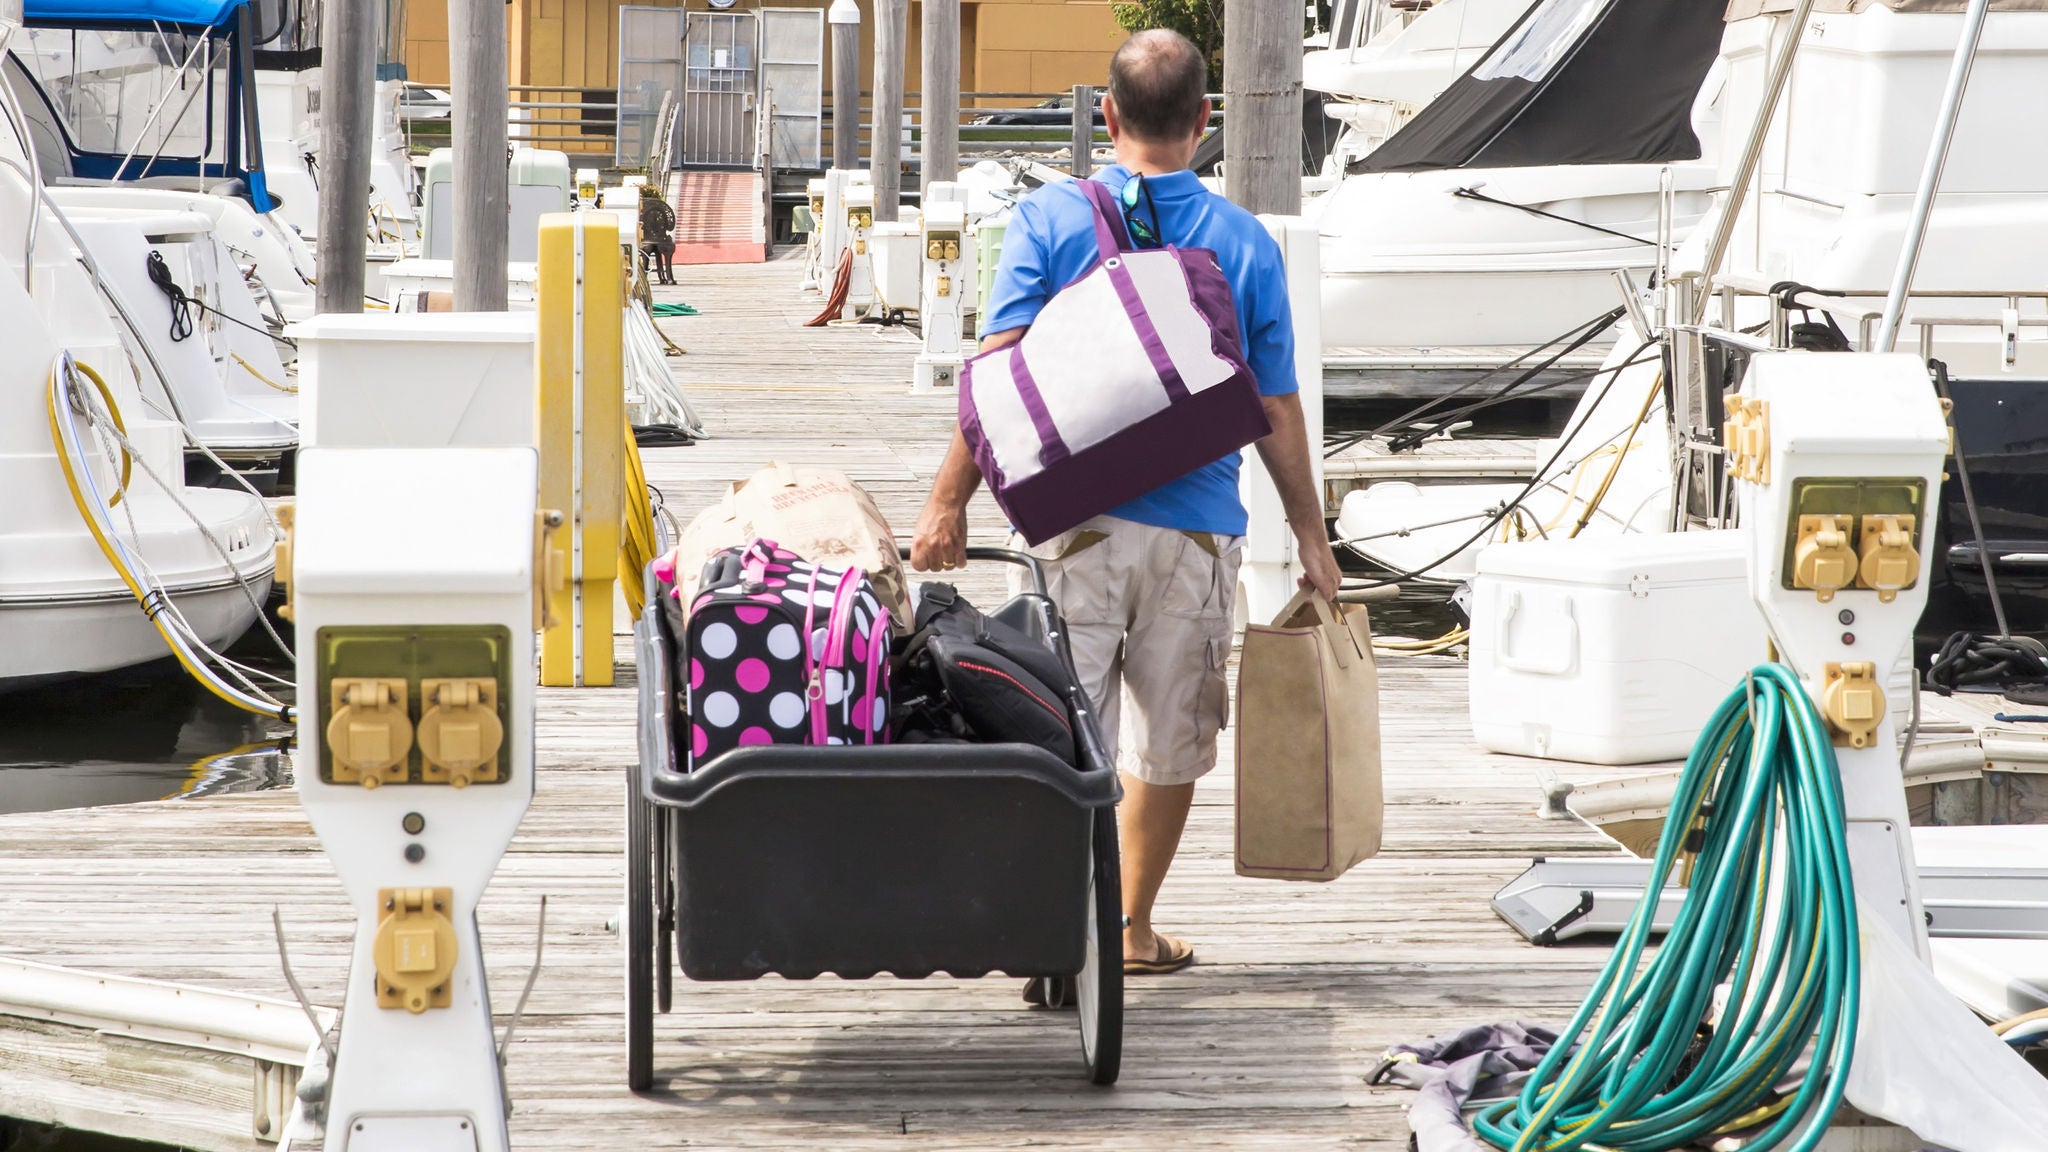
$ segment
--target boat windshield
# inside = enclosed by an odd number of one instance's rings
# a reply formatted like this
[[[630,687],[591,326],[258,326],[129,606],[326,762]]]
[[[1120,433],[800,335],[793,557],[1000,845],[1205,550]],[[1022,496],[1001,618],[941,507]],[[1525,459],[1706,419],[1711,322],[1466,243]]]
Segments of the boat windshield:
[[[1473,78],[1480,81],[1512,77],[1534,82],[1543,80],[1557,64],[1579,41],[1586,29],[1607,6],[1607,0],[1544,0],[1472,69]]]
[[[320,6],[313,0],[252,0],[255,22],[254,45],[259,50],[286,52],[299,52],[319,49]]]
[[[226,75],[232,54],[226,36],[162,28],[152,29],[31,27],[15,37],[14,52],[36,80],[78,152],[128,157],[125,176],[137,179],[154,159],[217,160],[216,125],[222,122],[227,91]]]

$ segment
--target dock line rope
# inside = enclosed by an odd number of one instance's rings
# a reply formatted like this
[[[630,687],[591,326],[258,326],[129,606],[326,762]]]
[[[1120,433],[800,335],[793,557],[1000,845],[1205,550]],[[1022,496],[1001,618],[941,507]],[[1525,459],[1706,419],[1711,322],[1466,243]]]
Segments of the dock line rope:
[[[1531,205],[1493,197],[1478,191],[1478,185],[1457,188],[1452,194],[1456,197],[1510,208],[1535,216],[1560,222],[1646,246],[1657,246],[1655,240],[1612,229],[1583,220],[1551,212]]]
[[[1688,896],[1655,958],[1643,965],[1657,903],[1643,900],[1579,1010],[1517,1096],[1482,1110],[1472,1125],[1479,1137],[1508,1152],[1669,1152],[1708,1137],[1763,1126],[1741,1145],[1751,1152],[1812,1152],[1821,1142],[1845,1091],[1860,1007],[1860,940],[1837,765],[1829,730],[1796,673],[1782,663],[1761,665],[1722,701],[1695,745],[1680,778],[1654,861],[1651,892],[1691,855]],[[1726,984],[1727,1002],[1716,1010],[1717,988]]]
[[[274,340],[296,349],[295,340],[248,323],[188,294],[176,281],[160,251],[152,248],[147,258],[147,274],[152,283],[164,294],[170,305],[171,317],[169,335],[172,342],[182,342],[194,333],[193,310],[208,313],[270,340]]]
[[[1519,399],[1569,383],[1596,377],[1602,369],[1577,374],[1516,394],[1522,385],[1596,337],[1622,317],[1626,310],[1619,306],[1560,334],[1403,413],[1368,432],[1325,436],[1324,457],[1331,458],[1363,441],[1409,425],[1438,406],[1564,342],[1569,346],[1524,372],[1495,393],[1436,422],[1439,427],[1461,416],[1510,399]],[[1418,434],[1410,432],[1397,439],[1414,438],[1390,449],[1396,451],[1406,450],[1434,433],[1425,429]]]
[[[826,301],[822,310],[813,318],[805,322],[804,327],[824,327],[839,317],[845,306],[850,290],[853,254],[849,248],[841,251],[830,289],[826,293]]]

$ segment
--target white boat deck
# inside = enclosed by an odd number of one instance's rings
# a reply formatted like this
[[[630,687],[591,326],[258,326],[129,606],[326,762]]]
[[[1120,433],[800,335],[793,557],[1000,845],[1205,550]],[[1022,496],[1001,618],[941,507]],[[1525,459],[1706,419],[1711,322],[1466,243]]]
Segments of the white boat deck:
[[[1365,346],[1324,348],[1324,386],[1326,398],[1337,400],[1420,400],[1442,396],[1491,373],[1470,395],[1474,398],[1506,385],[1522,372],[1546,359],[1550,353],[1535,355],[1510,370],[1501,367],[1530,352],[1527,347],[1483,346],[1410,347]],[[1517,391],[1535,398],[1569,402],[1584,392],[1587,376],[1600,368],[1611,342],[1597,341],[1561,358]]]

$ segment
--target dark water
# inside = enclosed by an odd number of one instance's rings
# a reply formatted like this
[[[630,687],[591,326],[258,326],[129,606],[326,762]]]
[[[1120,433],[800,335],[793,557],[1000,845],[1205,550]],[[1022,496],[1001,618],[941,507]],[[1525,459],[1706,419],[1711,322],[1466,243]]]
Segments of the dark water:
[[[130,1140],[37,1124],[0,1117],[0,1152],[173,1152],[172,1146],[143,1141]]]
[[[1448,604],[1450,587],[1410,583],[1403,586],[1400,597],[1394,601],[1371,604],[1370,609],[1372,631],[1376,637],[1435,638],[1463,626],[1466,620]],[[1340,553],[1340,561],[1348,576],[1370,577],[1377,573],[1371,566],[1353,556]]]
[[[289,769],[278,745],[291,729],[280,722],[241,711],[212,696],[170,660],[142,667],[0,695],[0,813],[53,810],[272,788],[289,783]]]

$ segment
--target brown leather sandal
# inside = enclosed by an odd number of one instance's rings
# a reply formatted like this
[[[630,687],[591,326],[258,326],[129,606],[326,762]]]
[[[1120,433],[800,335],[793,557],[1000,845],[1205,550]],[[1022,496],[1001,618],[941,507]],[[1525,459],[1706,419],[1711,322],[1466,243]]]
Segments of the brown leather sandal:
[[[1191,965],[1195,958],[1192,946],[1163,933],[1155,933],[1155,957],[1150,959],[1125,958],[1123,962],[1125,975],[1163,975],[1181,970]]]

